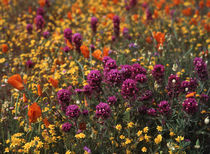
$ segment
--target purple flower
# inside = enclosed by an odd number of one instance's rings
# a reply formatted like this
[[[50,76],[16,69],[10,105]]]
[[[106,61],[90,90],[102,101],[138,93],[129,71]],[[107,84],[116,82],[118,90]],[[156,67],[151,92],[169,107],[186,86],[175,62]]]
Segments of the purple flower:
[[[207,103],[209,99],[209,96],[204,94],[201,94],[200,101],[203,103]]]
[[[36,14],[39,15],[44,16],[45,12],[43,8],[39,7],[41,8],[38,8]]]
[[[130,78],[131,78],[132,74],[132,66],[130,65],[121,65],[121,70],[120,71],[124,80]]]
[[[34,64],[31,60],[28,60],[26,63],[26,65],[28,68],[32,68]]]
[[[120,70],[115,69],[111,69],[108,73],[106,77],[106,81],[112,85],[119,85],[122,81],[122,77],[119,71]]]
[[[57,94],[58,99],[60,103],[69,103],[71,99],[71,94],[69,90],[65,89],[62,89],[58,91]]]
[[[82,44],[82,37],[80,33],[75,33],[73,36],[73,41],[76,47],[76,49],[79,53],[80,51],[80,47]]]
[[[136,97],[136,92],[137,94],[138,90],[136,86],[136,81],[131,79],[126,79],[123,83],[121,89],[121,94],[125,99],[134,98]]]
[[[153,19],[152,16],[152,11],[151,13],[150,9],[146,9],[146,20],[148,21]]]
[[[130,0],[129,7],[132,8],[136,6],[137,2],[137,0]]]
[[[28,34],[32,34],[33,27],[32,24],[27,24],[26,28],[28,33]]]
[[[153,71],[152,69],[152,74],[155,80],[159,83],[161,83],[163,80],[165,70],[163,65],[159,64],[157,64],[156,66],[155,64]]]
[[[166,100],[162,101],[158,104],[159,109],[158,109],[160,113],[164,115],[168,115],[171,109],[170,104],[169,105],[168,101],[164,101]]]
[[[69,105],[66,110],[66,116],[68,116],[70,118],[78,118],[80,114],[80,110],[78,106],[76,105]]]
[[[82,149],[85,151],[89,153],[91,153],[91,150],[87,147],[86,146]]]
[[[94,34],[95,32],[96,34],[97,28],[98,19],[96,17],[92,17],[91,20],[91,28]]]
[[[42,30],[44,27],[45,22],[43,16],[39,15],[38,15],[35,17],[35,21],[37,30],[40,30],[38,29]]]
[[[83,88],[83,91],[85,95],[89,97],[89,95],[90,97],[93,91],[93,88],[89,85],[85,85]]]
[[[83,109],[82,114],[82,115],[87,116],[89,113],[87,109]]]
[[[109,105],[114,105],[117,101],[117,100],[116,96],[112,96],[108,97],[108,100],[107,101]]]
[[[72,126],[73,125],[68,122],[67,122],[63,124],[62,125],[62,130],[65,132],[69,132]]]
[[[96,107],[96,117],[99,118],[106,119],[110,117],[111,111],[110,106],[106,103],[100,102]]]
[[[141,101],[145,101],[150,99],[151,97],[152,99],[152,91],[148,90],[147,90],[141,95],[140,99]]]
[[[196,57],[193,62],[194,64],[194,68],[197,74],[202,81],[204,81],[208,79],[207,65],[206,64],[203,60],[203,59]]]
[[[145,74],[138,74],[135,76],[135,80],[140,83],[144,83],[147,82],[147,78]]]
[[[129,40],[131,39],[131,35],[130,37],[128,28],[124,27],[123,30],[123,37],[124,37]]]
[[[171,97],[177,97],[181,91],[181,85],[180,78],[178,76],[171,74],[168,79],[168,84],[166,88],[168,91],[168,95]]]
[[[183,102],[182,107],[183,105],[183,110],[189,114],[195,114],[193,113],[197,112],[198,108],[198,103],[197,103],[195,98],[188,98]]]
[[[94,52],[95,48],[95,47],[92,43],[90,46],[91,52]]]
[[[102,79],[100,71],[96,70],[90,70],[92,71],[88,74],[87,79],[88,84],[92,87],[96,87],[100,86]]]
[[[111,59],[107,60],[107,61],[105,65],[105,69],[111,70],[112,69],[116,69],[117,68],[116,61],[112,59]]]
[[[49,31],[45,31],[44,33],[43,31],[43,37],[46,39],[48,39],[50,35]]]
[[[104,66],[106,66],[107,61],[112,59],[108,56],[104,56],[106,57],[103,57],[102,62],[103,60]]]
[[[138,74],[142,74],[146,75],[147,74],[146,69],[141,66],[140,64],[136,63],[132,65],[132,78],[136,78],[134,77]]]
[[[70,49],[68,46],[65,46],[63,49],[64,52],[67,53],[71,50]]]
[[[70,28],[66,28],[64,31],[64,38],[67,39],[71,44],[72,42],[72,30]]]
[[[195,77],[194,79],[192,78],[190,78],[190,81],[182,81],[181,85],[181,89],[183,92],[194,91],[195,91],[198,85],[198,83]]]
[[[113,18],[114,29],[114,33],[116,37],[119,37],[120,31],[120,20],[119,16],[115,15]]]
[[[150,108],[147,110],[147,114],[152,116],[156,116],[156,110],[154,108]]]

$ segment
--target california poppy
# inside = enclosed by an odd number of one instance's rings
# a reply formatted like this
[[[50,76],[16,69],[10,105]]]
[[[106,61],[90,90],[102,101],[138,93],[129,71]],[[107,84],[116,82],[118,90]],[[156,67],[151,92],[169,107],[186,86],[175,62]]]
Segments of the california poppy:
[[[66,40],[67,45],[72,51],[73,47],[73,45],[69,42],[71,41]]]
[[[45,126],[47,129],[50,124],[47,118],[45,118],[42,120],[45,125]]]
[[[72,20],[72,17],[71,12],[68,12],[67,15],[68,19],[71,20]]]
[[[183,10],[182,9],[182,14],[185,16],[191,16],[192,14],[192,9],[191,8],[187,8]]]
[[[2,52],[5,53],[8,51],[8,47],[7,44],[2,44]]]
[[[86,45],[82,45],[80,48],[81,52],[85,58],[89,58],[89,50],[87,46]]]
[[[44,7],[46,3],[46,0],[39,0],[38,2],[41,7]]]
[[[152,43],[152,40],[150,36],[149,36],[147,37],[146,38],[146,42],[150,44]]]
[[[27,98],[24,92],[23,95],[23,102],[26,103],[27,102]]]
[[[39,117],[41,117],[42,114],[40,106],[35,102],[36,103],[34,103],[30,106],[29,107],[28,111],[29,123],[35,123]]]
[[[197,92],[192,92],[188,94],[187,93],[186,98],[194,97],[196,93]]]
[[[160,44],[164,43],[165,39],[165,34],[160,32],[153,32],[153,36],[157,42],[159,44]]]
[[[42,90],[40,84],[38,84],[37,87],[38,96],[42,96]]]
[[[103,57],[110,55],[109,54],[109,48],[105,47],[103,49]]]
[[[16,74],[8,78],[8,83],[15,88],[19,90],[23,90],[24,89],[23,80],[22,80],[20,75],[18,74]]]
[[[53,79],[51,76],[48,81],[49,82],[51,83],[54,88],[57,88],[58,86],[58,80],[57,79]]]
[[[93,57],[101,61],[102,61],[102,54],[101,50],[97,49],[98,50],[95,50],[92,54]]]

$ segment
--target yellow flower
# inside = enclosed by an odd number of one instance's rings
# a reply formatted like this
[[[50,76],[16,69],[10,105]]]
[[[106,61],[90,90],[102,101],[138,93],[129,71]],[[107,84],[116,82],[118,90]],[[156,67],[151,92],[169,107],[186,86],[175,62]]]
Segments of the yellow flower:
[[[139,130],[137,133],[138,138],[142,133],[143,132]]]
[[[146,133],[144,136],[144,140],[145,138],[146,142],[149,142],[151,137],[152,136],[148,136]]]
[[[175,133],[171,131],[170,132],[169,134],[171,137],[175,135]]]
[[[149,129],[148,127],[144,127],[143,130],[144,133],[147,133]]]
[[[133,122],[130,122],[127,124],[128,128],[132,128],[134,124]]]
[[[142,147],[141,151],[143,152],[147,152],[147,148],[146,147]]]
[[[4,153],[9,153],[9,148],[8,147],[6,148],[5,149]]]
[[[122,128],[121,124],[117,124],[115,128],[116,128],[119,132]]]
[[[139,140],[140,142],[144,140],[144,136],[142,134],[139,138]]]
[[[128,138],[126,138],[125,144],[130,144],[131,142],[132,141]]]
[[[157,128],[156,129],[160,132],[162,132],[163,129],[162,126],[157,126]]]
[[[124,135],[120,135],[120,139],[125,139],[125,136]]]
[[[5,58],[0,58],[0,63],[4,63],[6,60]]]
[[[176,138],[174,139],[178,142],[182,142],[180,141],[184,140],[184,137],[180,136],[179,136]]]
[[[154,140],[155,143],[158,144],[162,141],[162,135],[160,134],[158,135],[157,136]]]
[[[87,136],[83,133],[78,133],[80,134],[76,134],[75,137],[78,139],[85,138]]]

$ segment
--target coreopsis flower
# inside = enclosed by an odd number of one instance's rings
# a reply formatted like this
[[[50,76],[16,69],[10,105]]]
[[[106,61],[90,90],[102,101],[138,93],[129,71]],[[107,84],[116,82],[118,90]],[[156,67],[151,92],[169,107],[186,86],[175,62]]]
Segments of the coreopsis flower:
[[[31,105],[29,107],[28,111],[29,123],[33,123],[37,121],[37,120],[40,116],[41,118],[42,112],[40,107],[36,102]]]
[[[183,105],[183,110],[189,114],[195,114],[193,113],[197,112],[198,108],[198,104],[195,98],[188,98],[183,102],[182,107]]]
[[[160,134],[158,135],[157,136],[154,140],[155,143],[158,144],[162,141],[162,135]]]
[[[122,127],[121,124],[118,124],[114,127],[119,131],[123,128]]]
[[[78,118],[80,115],[80,110],[78,106],[76,105],[69,105],[66,109],[66,116],[70,118]]]
[[[100,102],[96,107],[96,117],[99,118],[104,119],[108,119],[109,118],[111,114],[111,110],[109,105],[106,103]]]
[[[19,90],[23,90],[24,88],[23,81],[20,75],[18,74],[16,74],[8,78],[8,82],[7,80],[8,84],[9,84],[15,88]]]

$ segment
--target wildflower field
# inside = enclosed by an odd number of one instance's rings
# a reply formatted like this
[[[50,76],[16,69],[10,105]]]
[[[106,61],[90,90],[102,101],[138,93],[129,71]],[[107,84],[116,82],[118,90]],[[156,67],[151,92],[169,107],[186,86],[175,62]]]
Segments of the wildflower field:
[[[0,0],[0,148],[0,153],[70,154],[139,154],[143,153],[154,154],[210,154],[210,149],[210,73],[210,67],[209,63],[210,57],[210,0]]]

